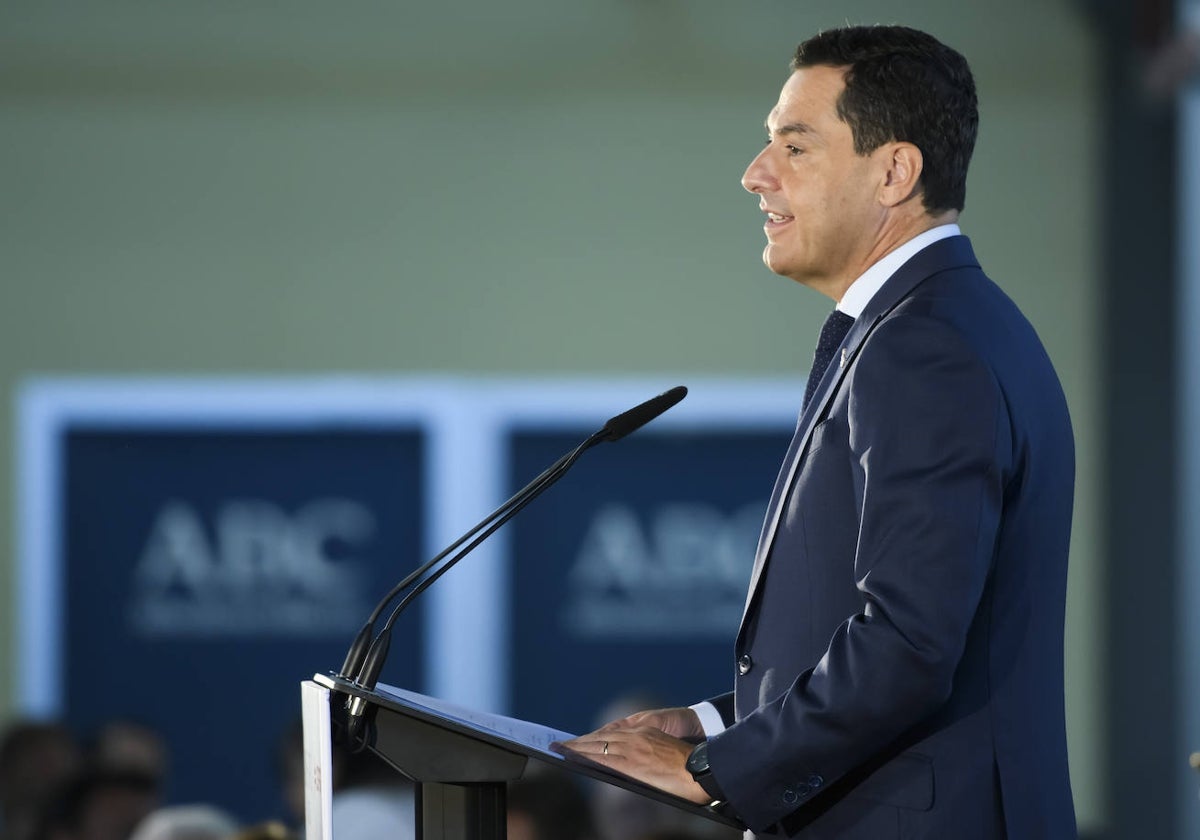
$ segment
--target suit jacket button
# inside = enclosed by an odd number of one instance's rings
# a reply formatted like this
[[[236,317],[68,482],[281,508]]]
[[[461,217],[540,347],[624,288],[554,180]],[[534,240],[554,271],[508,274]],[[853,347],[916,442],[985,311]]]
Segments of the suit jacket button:
[[[737,670],[739,675],[745,675],[750,672],[753,666],[753,658],[748,654],[742,654],[737,661]]]
[[[816,789],[820,787],[823,783],[823,778],[819,775],[814,775],[809,778],[807,783],[812,789]]]
[[[782,798],[783,802],[790,805],[795,804],[798,799],[798,796],[795,790],[788,788],[782,792]]]

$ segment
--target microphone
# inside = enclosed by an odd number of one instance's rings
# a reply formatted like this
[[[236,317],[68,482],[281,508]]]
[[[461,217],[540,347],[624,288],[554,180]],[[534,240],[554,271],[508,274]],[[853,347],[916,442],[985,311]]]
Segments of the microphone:
[[[687,387],[677,386],[616,416],[607,421],[600,432],[607,434],[607,441],[616,441],[645,425],[679,403],[687,394]]]
[[[681,401],[687,394],[687,387],[677,386],[607,420],[603,426],[545,470],[518,492],[435,557],[413,571],[383,597],[353,641],[338,676],[353,681],[356,685],[369,691],[374,689],[388,652],[391,630],[402,611],[436,580],[538,496],[565,475],[583,453],[599,443],[619,440],[647,424]],[[378,634],[371,640],[374,624],[391,601],[472,537],[468,545],[417,584],[397,605]],[[365,710],[366,702],[356,696],[348,701],[349,724],[352,732]]]

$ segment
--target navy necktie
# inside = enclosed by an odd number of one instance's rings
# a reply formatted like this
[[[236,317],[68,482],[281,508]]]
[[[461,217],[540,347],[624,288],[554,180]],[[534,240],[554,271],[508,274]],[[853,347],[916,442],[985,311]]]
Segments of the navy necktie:
[[[814,362],[807,381],[802,410],[806,409],[819,383],[855,319],[835,308],[824,322],[814,354]]]

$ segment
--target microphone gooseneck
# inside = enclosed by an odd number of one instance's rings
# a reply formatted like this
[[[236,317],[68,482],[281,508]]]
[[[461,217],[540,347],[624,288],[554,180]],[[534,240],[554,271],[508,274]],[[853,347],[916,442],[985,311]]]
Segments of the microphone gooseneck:
[[[403,610],[441,576],[565,474],[585,451],[602,442],[619,440],[645,425],[681,401],[688,394],[685,386],[677,386],[608,420],[601,429],[595,432],[545,470],[523,488],[444,550],[412,572],[385,594],[351,644],[339,675],[366,690],[374,690],[387,655],[392,629]],[[372,638],[375,623],[392,600],[411,586],[412,588],[392,611],[381,630]],[[348,700],[351,727],[355,728],[367,705],[360,697]],[[461,546],[468,544],[434,571],[436,565]]]
[[[524,496],[533,491],[565,462],[571,455],[567,454],[545,470],[525,487],[434,557],[413,571],[386,593],[377,604],[351,644],[338,676],[347,679],[354,680],[363,667],[364,660],[372,643],[373,627],[387,605],[400,593],[409,587],[425,573],[481,530],[521,501]]]

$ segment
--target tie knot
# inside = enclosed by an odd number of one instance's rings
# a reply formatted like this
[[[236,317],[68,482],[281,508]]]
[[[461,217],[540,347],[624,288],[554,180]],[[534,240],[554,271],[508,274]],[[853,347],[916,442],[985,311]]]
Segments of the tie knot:
[[[829,366],[834,355],[854,322],[854,318],[836,309],[829,314],[823,325],[814,354],[814,362],[807,382],[803,406],[806,408],[816,390],[818,384]]]
[[[839,347],[854,322],[854,318],[839,310],[835,309],[829,315],[823,324],[818,343],[818,353],[824,349],[831,354]]]

